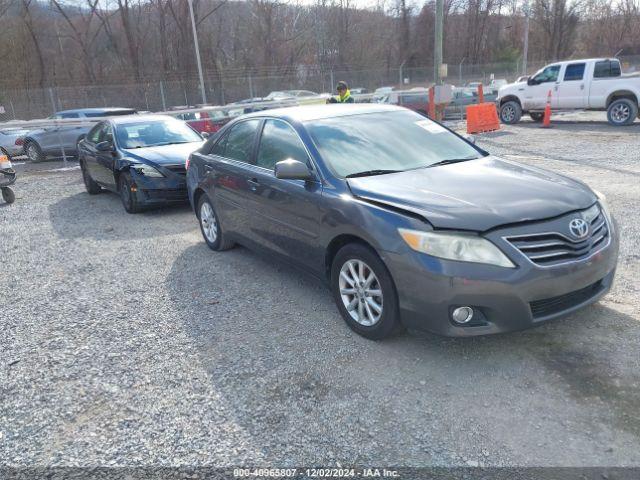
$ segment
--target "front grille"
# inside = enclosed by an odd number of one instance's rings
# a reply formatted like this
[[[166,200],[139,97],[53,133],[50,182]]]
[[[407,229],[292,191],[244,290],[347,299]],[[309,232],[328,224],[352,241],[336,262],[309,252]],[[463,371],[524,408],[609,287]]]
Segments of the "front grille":
[[[185,165],[172,165],[168,166],[165,166],[165,168],[176,174],[184,176],[186,175],[186,170]]]
[[[504,237],[509,242],[530,260],[534,263],[541,266],[551,266],[569,261],[575,261],[588,257],[598,250],[606,245],[609,235],[608,227],[602,211],[598,210],[597,216],[590,221],[588,236],[582,240],[573,240],[566,234],[559,232],[551,232],[537,233]]]
[[[602,282],[601,280],[589,286],[560,296],[530,302],[531,311],[534,319],[544,317],[562,312],[580,304],[592,298],[602,291]]]
[[[169,189],[165,190],[143,190],[145,195],[146,195],[147,199],[152,200],[179,201],[185,200],[188,198],[186,189],[173,190]]]

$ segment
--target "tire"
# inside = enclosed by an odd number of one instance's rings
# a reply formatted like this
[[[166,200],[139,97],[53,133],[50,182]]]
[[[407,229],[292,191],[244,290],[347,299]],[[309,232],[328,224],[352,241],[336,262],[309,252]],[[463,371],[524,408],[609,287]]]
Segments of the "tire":
[[[607,110],[607,117],[609,124],[616,126],[627,126],[632,124],[638,115],[638,105],[633,100],[626,98],[620,98],[613,101],[609,106]]]
[[[11,204],[14,203],[15,199],[15,194],[11,188],[7,187],[3,187],[2,190],[2,195],[3,199],[7,204]]]
[[[519,103],[515,101],[508,101],[500,106],[500,119],[502,123],[507,124],[515,124],[519,122],[521,118],[522,114],[522,109]]]
[[[210,200],[207,195],[203,194],[199,198],[196,212],[202,234],[205,241],[209,248],[215,251],[222,251],[230,249],[234,246],[234,242],[230,241],[228,237],[225,233],[221,225],[220,221]]]
[[[84,135],[80,137],[79,137],[76,142],[76,147],[75,158],[79,160],[80,158],[80,143],[83,139],[84,141],[85,136]]]
[[[544,113],[540,112],[530,112],[529,114],[531,118],[534,122],[542,122],[544,118]]]
[[[27,155],[31,162],[38,163],[44,161],[46,158],[37,142],[30,140],[25,144],[24,149],[26,155]]]
[[[86,164],[84,160],[81,160],[80,163],[81,170],[84,184],[87,192],[91,195],[99,194],[102,189],[92,178],[86,167]]]
[[[122,172],[119,177],[118,182],[119,191],[121,200],[124,208],[126,212],[132,214],[139,213],[141,209],[138,203],[136,195],[133,195],[131,191],[131,178],[129,172]]]
[[[348,326],[358,334],[372,340],[379,340],[390,336],[402,329],[400,321],[398,298],[394,282],[389,271],[376,252],[366,246],[356,243],[351,243],[341,248],[333,259],[331,270],[331,290],[338,308]],[[375,276],[368,289],[366,283],[372,273]],[[354,275],[352,271],[361,283],[354,288]],[[380,291],[380,295],[370,293]]]

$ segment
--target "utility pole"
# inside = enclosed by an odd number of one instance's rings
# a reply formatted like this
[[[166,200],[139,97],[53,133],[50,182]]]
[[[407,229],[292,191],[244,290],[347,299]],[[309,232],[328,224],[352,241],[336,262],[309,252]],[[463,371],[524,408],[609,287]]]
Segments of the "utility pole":
[[[522,68],[522,75],[527,75],[527,62],[528,54],[529,32],[529,22],[530,12],[529,1],[527,0],[523,6],[524,10],[525,17],[524,36],[523,55]]]
[[[193,34],[195,51],[196,55],[197,65],[199,76],[200,86],[202,98],[202,103],[205,104],[207,103],[206,94],[202,69],[199,46],[196,27],[193,5],[193,0],[188,0],[189,7]]]
[[[444,5],[444,0],[436,0],[435,30],[434,57],[434,83],[437,85],[441,84],[440,69],[442,64],[443,54],[443,27]]]

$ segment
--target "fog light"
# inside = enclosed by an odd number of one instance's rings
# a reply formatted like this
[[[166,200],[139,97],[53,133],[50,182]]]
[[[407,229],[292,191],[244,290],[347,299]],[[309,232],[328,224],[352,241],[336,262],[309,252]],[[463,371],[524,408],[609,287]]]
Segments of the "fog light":
[[[470,307],[467,306],[463,307],[459,307],[455,309],[452,313],[452,319],[457,323],[461,324],[465,324],[469,322],[473,317],[474,310]]]

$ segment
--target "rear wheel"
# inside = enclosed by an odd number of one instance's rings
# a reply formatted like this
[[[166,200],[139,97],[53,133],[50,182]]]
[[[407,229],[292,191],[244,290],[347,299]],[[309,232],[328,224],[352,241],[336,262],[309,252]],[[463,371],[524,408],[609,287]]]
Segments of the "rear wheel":
[[[365,246],[357,243],[353,243],[345,246],[337,253],[332,263],[331,274],[331,289],[338,308],[348,326],[357,333],[367,338],[376,340],[390,336],[401,328],[397,295],[394,283],[390,273],[376,252]]]
[[[80,164],[83,180],[86,190],[89,194],[94,195],[100,193],[102,189],[92,178],[89,173],[84,160],[80,160]]]
[[[638,115],[638,105],[630,99],[626,98],[621,98],[613,101],[609,106],[607,110],[607,115],[608,121],[611,125],[620,126],[626,126],[632,124]]]
[[[515,124],[519,122],[521,118],[522,114],[522,109],[519,103],[515,101],[508,101],[501,105],[500,110],[500,119],[502,123],[509,124]]]
[[[24,146],[25,152],[28,157],[33,163],[37,163],[45,160],[45,156],[42,151],[39,145],[34,141],[30,141]]]
[[[136,195],[131,191],[132,185],[131,178],[128,172],[122,172],[119,177],[119,189],[121,200],[126,212],[131,214],[140,212],[141,209],[138,203]]]
[[[534,122],[542,122],[544,115],[542,112],[530,112],[529,114],[531,118]]]
[[[215,251],[222,251],[227,250],[233,247],[234,243],[229,240],[222,228],[219,219],[211,202],[207,196],[203,194],[199,199],[197,209],[197,214],[202,234],[209,248]]]
[[[11,204],[14,203],[15,199],[15,194],[11,188],[7,187],[3,187],[2,190],[2,195],[3,199],[7,204]]]

